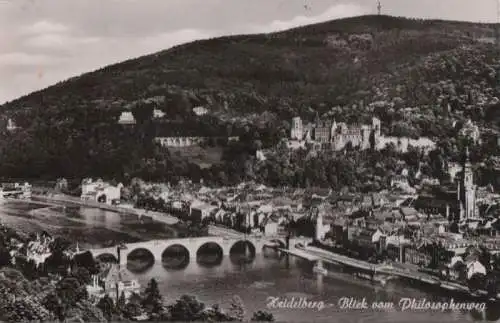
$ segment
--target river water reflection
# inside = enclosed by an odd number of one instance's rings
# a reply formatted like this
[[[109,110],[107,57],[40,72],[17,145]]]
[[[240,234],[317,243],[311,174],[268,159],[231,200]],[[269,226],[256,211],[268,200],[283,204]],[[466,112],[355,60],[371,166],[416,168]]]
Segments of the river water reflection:
[[[484,313],[470,313],[431,311],[367,310],[341,310],[336,306],[341,297],[367,298],[368,303],[375,301],[394,301],[396,305],[402,297],[410,297],[420,299],[447,301],[449,299],[434,295],[398,282],[391,282],[384,287],[365,281],[356,279],[338,269],[330,270],[331,277],[323,277],[313,273],[312,264],[305,260],[281,255],[277,251],[267,250],[263,253],[256,255],[253,261],[243,263],[229,257],[223,257],[216,266],[204,265],[192,258],[184,269],[167,268],[163,263],[155,263],[134,274],[144,286],[151,278],[157,278],[161,292],[171,301],[184,294],[195,295],[207,304],[219,304],[225,307],[235,293],[243,299],[248,313],[258,310],[266,309],[273,313],[278,321],[293,322],[403,322],[464,322],[480,320]],[[81,246],[101,246],[110,245],[118,241],[132,241],[171,237],[175,232],[162,225],[142,224],[136,217],[119,215],[115,213],[87,208],[49,208],[45,206],[8,201],[0,205],[0,217],[2,223],[24,232],[45,230],[52,234],[62,235],[79,242]],[[313,309],[266,308],[267,299],[272,296],[298,299],[303,297],[336,305],[320,311]],[[497,309],[491,307],[485,315],[490,320],[500,317]]]

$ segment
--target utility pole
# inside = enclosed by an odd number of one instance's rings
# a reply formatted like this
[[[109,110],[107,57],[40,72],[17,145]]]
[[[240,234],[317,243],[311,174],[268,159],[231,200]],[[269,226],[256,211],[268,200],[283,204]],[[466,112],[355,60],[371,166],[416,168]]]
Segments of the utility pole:
[[[378,0],[377,9],[378,15],[381,15],[381,11],[382,7],[380,1],[381,0]],[[500,0],[498,0],[499,1],[500,3]]]

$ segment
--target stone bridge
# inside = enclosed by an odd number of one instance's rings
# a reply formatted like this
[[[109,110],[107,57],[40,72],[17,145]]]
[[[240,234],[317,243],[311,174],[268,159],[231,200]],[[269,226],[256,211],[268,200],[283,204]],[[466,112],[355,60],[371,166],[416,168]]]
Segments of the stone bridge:
[[[241,237],[225,237],[209,236],[207,237],[185,238],[147,241],[134,243],[130,243],[107,248],[93,249],[88,250],[92,253],[94,258],[104,255],[111,255],[122,264],[126,264],[128,256],[136,250],[143,249],[147,250],[153,255],[155,262],[161,262],[163,254],[169,247],[180,246],[188,252],[190,258],[196,258],[198,252],[202,246],[209,244],[214,244],[218,246],[222,252],[223,256],[229,256],[231,250],[236,243],[245,241],[254,248],[256,254],[260,253],[265,246],[272,246],[277,244],[282,248],[286,247],[286,237],[257,237],[247,236],[247,238]],[[301,238],[291,238],[289,242],[290,248],[294,248],[295,244],[309,242],[309,239]]]

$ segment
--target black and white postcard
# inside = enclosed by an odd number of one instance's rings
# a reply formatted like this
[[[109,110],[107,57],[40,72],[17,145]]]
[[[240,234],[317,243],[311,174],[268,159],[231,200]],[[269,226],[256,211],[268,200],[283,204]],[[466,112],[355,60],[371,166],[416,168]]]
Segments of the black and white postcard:
[[[500,320],[500,0],[0,0],[0,322],[235,322],[475,322]]]

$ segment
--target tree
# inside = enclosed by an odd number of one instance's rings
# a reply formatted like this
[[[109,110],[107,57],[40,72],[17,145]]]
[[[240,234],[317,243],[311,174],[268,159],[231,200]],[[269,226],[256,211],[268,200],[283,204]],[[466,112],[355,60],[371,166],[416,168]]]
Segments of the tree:
[[[205,305],[192,296],[184,295],[173,304],[169,306],[169,310],[171,317],[172,321],[193,321],[202,319],[204,308],[205,310]]]
[[[113,300],[106,294],[105,296],[100,299],[97,305],[98,308],[103,312],[104,316],[108,321],[111,320],[113,314],[115,310]]]
[[[73,263],[79,267],[85,268],[90,274],[90,275],[97,274],[99,271],[99,267],[92,254],[90,251],[86,251],[86,252],[78,254],[76,254],[73,258]]]
[[[237,321],[243,321],[245,318],[245,313],[246,313],[244,304],[242,300],[238,295],[234,295],[232,298],[228,315],[232,318]]]
[[[142,298],[136,293],[132,293],[129,298],[127,303],[123,311],[123,315],[127,318],[132,318],[141,315],[142,310],[141,307]]]
[[[21,299],[17,299],[8,306],[1,315],[1,319],[8,322],[16,322],[37,321],[41,322],[46,321],[51,321],[55,319],[51,314],[45,307],[40,304],[36,298],[32,296],[29,296]]]
[[[11,256],[8,250],[8,249],[3,246],[0,246],[0,268],[6,266],[10,265],[11,261]]]
[[[56,291],[57,295],[62,302],[66,308],[73,306],[80,300],[87,297],[85,287],[80,285],[80,284],[76,278],[70,277],[72,278],[64,278],[58,283],[56,287]]]
[[[155,313],[157,314],[161,312],[163,307],[162,297],[159,290],[157,282],[154,278],[152,278],[144,292],[144,297],[142,303],[143,307],[150,313]]]
[[[60,320],[63,321],[65,318],[64,307],[59,297],[54,293],[50,293],[43,299],[42,304]]]
[[[90,283],[92,278],[89,272],[86,268],[80,267],[79,267],[72,271],[71,277],[77,279],[80,285],[85,285]]]
[[[116,306],[117,311],[122,312],[125,310],[126,302],[126,300],[124,292],[122,291],[118,300]]]
[[[207,309],[203,311],[202,318],[201,316],[200,320],[212,322],[224,322],[233,321],[234,319],[222,311],[222,310],[219,305],[215,304],[214,305]]]
[[[123,313],[124,317],[130,319],[137,316],[141,315],[141,308],[139,304],[130,302],[126,304],[122,313]]]
[[[264,311],[260,311],[260,310],[258,311],[253,313],[253,315],[251,319],[251,321],[264,322],[274,322],[275,320],[274,315],[271,313]]]

